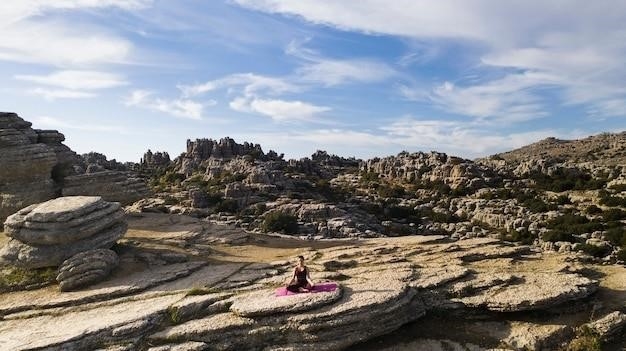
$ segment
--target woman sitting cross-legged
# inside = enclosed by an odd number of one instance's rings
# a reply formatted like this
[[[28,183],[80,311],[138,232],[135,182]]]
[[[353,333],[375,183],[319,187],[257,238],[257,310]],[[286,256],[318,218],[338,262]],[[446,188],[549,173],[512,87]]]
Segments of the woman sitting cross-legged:
[[[296,293],[301,292],[310,292],[313,288],[313,283],[310,277],[309,272],[307,268],[304,264],[304,256],[298,256],[298,265],[295,267],[293,276],[287,288],[288,291]]]

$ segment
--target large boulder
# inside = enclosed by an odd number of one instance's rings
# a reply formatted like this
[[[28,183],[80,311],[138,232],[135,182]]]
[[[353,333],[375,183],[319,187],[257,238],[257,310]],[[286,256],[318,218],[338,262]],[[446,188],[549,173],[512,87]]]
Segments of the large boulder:
[[[101,248],[109,248],[126,233],[127,225],[123,220],[123,213],[118,203],[112,203],[105,201],[100,197],[77,196],[59,198],[24,208],[8,218],[5,223],[5,229],[8,236],[12,238],[0,251],[0,263],[10,264],[26,268],[34,268],[58,266],[65,260],[81,252]]]
[[[69,291],[104,280],[119,263],[119,258],[114,251],[107,249],[96,249],[94,250],[85,251],[73,256],[62,263],[58,271],[57,279],[61,291]]]

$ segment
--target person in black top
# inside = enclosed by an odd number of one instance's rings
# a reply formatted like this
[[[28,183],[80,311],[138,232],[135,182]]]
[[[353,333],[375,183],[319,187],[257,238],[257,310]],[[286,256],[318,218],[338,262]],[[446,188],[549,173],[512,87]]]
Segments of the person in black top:
[[[297,266],[295,267],[293,276],[288,286],[287,285],[287,290],[291,292],[309,292],[313,287],[313,283],[310,276],[308,269],[304,264],[304,256],[298,256],[299,262]]]

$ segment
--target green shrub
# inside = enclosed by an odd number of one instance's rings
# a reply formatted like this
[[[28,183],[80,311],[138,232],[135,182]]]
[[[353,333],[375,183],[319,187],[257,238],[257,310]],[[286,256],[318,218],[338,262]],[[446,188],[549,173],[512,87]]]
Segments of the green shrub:
[[[617,259],[623,262],[626,262],[626,248],[622,248],[622,249],[618,251],[617,255]]]
[[[570,213],[566,213],[547,222],[546,227],[550,229],[571,234],[576,234],[578,235],[604,229],[604,225],[600,222],[590,221],[587,217]]]
[[[623,184],[614,184],[609,187],[609,188],[618,192],[625,192],[626,190],[626,183],[621,183]]]
[[[606,237],[607,239],[612,245],[626,247],[626,230],[621,226],[617,227],[609,228],[606,233]]]
[[[381,197],[390,198],[394,197],[396,198],[403,197],[405,194],[405,190],[402,186],[396,185],[382,185],[377,188],[377,192]]]
[[[558,205],[562,205],[571,204],[571,200],[570,200],[569,196],[565,195],[559,195],[554,201],[554,203]]]
[[[618,208],[612,208],[603,212],[602,216],[604,220],[604,221],[608,222],[613,221],[618,221],[626,218],[626,211],[622,210]]]
[[[360,182],[363,183],[375,182],[379,180],[379,176],[378,173],[372,172],[362,172],[361,175]]]
[[[609,195],[606,191],[601,191],[600,194],[600,204],[607,206],[609,206],[616,207],[614,206],[626,207],[626,198],[618,196],[613,196]]]
[[[282,212],[277,211],[266,214],[266,215],[261,227],[264,232],[281,232],[287,234],[296,234],[298,231],[298,224],[297,219],[295,216]]]
[[[594,257],[600,258],[605,256],[610,253],[609,249],[605,247],[601,247],[593,245],[587,244],[582,244],[579,250],[585,252],[585,253]]]
[[[522,206],[526,207],[527,208],[532,212],[537,213],[543,213],[551,210],[555,210],[557,209],[556,205],[547,203],[541,199],[539,198],[531,198],[527,199],[522,202]]]
[[[542,234],[542,238],[544,241],[548,241],[553,242],[562,241],[573,242],[574,238],[572,234],[568,232],[560,230],[551,230]]]
[[[232,199],[222,199],[217,205],[215,209],[217,212],[221,212],[236,213],[238,210],[238,203],[236,200]]]
[[[585,213],[592,215],[598,214],[603,212],[602,209],[595,205],[590,205],[585,209]]]
[[[530,178],[534,180],[537,188],[539,189],[557,192],[561,192],[569,190],[586,190],[601,189],[606,183],[606,179],[598,179],[594,178],[589,174],[580,170],[561,168],[554,171],[552,175],[548,175],[543,173],[537,172],[531,174]]]

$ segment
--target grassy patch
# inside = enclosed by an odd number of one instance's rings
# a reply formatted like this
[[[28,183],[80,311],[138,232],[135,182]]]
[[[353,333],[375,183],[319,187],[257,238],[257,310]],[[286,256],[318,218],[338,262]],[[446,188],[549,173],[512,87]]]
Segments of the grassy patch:
[[[577,331],[577,335],[575,339],[570,342],[566,349],[568,351],[602,351],[602,346],[601,339],[594,331],[587,327],[582,327]]]
[[[0,269],[0,292],[20,290],[28,289],[30,287],[37,287],[55,282],[57,273],[56,269],[51,267],[47,268],[31,269],[27,269],[16,267],[5,267]]]
[[[193,287],[195,288],[191,288],[186,294],[186,296],[190,296],[205,295],[216,292],[216,290],[212,288],[202,287]]]

